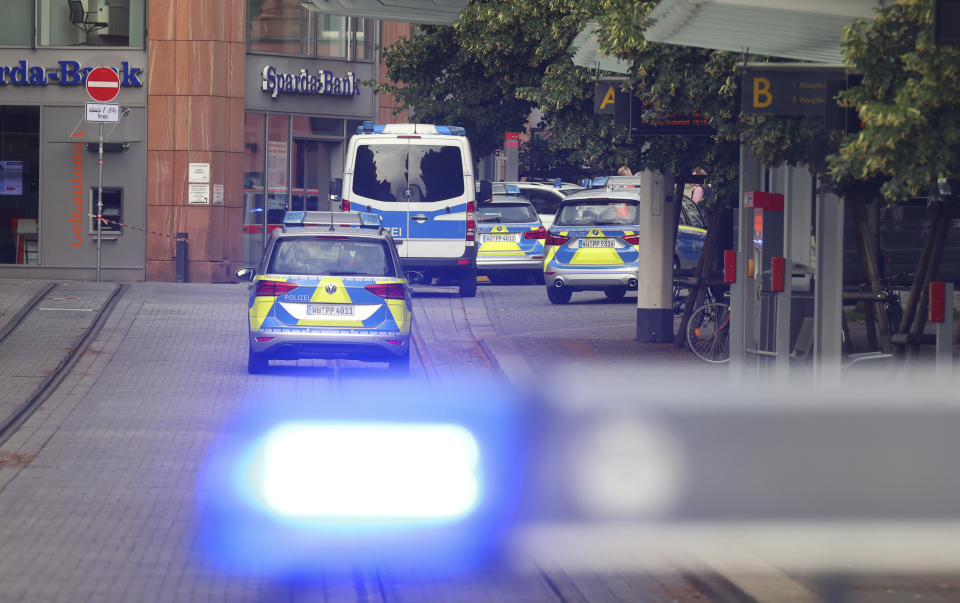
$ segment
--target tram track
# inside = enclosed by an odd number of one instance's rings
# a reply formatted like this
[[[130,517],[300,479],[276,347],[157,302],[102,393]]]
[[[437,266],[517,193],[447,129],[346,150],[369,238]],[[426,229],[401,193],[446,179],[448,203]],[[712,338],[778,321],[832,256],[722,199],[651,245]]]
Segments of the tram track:
[[[63,350],[63,357],[55,356],[57,364],[55,369],[43,371],[39,384],[29,395],[13,404],[4,405],[4,411],[0,416],[0,447],[4,444],[33,414],[69,374],[79,359],[84,354],[103,327],[126,288],[124,284],[119,284],[108,294],[106,299],[94,311],[89,324],[72,343],[70,347],[56,349]],[[50,294],[62,286],[52,283],[28,301],[20,311],[16,313],[0,332],[0,350],[14,344],[13,340],[20,334],[20,330],[32,328],[28,319],[36,311],[52,309],[41,306],[46,301],[54,298]],[[66,311],[87,311],[88,309],[62,308]],[[26,339],[31,337],[25,333]]]

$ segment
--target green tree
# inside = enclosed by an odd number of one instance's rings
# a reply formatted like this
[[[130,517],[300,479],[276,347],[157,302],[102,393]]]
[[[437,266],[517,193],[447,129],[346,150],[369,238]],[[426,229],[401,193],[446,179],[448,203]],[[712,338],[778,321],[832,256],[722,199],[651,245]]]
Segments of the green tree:
[[[844,45],[845,61],[850,69],[862,74],[862,83],[840,95],[844,104],[856,109],[862,123],[861,131],[844,139],[837,153],[827,159],[834,182],[871,181],[887,202],[914,196],[930,196],[936,199],[934,186],[938,178],[956,178],[960,173],[960,47],[935,45],[932,38],[932,0],[898,0],[878,10],[873,21],[859,20],[846,28]],[[955,205],[938,198],[933,205],[925,242],[906,307],[900,333],[918,335],[922,333],[926,318],[928,284],[939,267],[949,222],[958,215]]]

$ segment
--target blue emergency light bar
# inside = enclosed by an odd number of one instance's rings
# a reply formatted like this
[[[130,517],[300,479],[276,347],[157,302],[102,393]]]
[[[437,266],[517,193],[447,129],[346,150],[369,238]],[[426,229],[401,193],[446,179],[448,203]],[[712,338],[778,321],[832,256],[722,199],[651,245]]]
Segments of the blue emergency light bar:
[[[557,188],[561,188],[562,186],[562,179],[558,177],[558,178],[555,179],[554,183],[554,187]]]
[[[604,176],[599,176],[601,177],[596,177],[591,180],[587,188],[602,188],[606,186],[610,177]]]
[[[355,227],[379,229],[382,224],[380,215],[374,213],[362,212],[296,211],[288,211],[284,214],[283,225],[287,227],[327,226]]]
[[[466,136],[466,129],[460,126],[433,125],[425,124],[375,124],[371,121],[364,121],[361,125],[356,127],[356,134],[437,134],[459,136]]]
[[[512,195],[519,196],[521,193],[519,186],[511,184],[504,185],[505,193],[508,195]]]

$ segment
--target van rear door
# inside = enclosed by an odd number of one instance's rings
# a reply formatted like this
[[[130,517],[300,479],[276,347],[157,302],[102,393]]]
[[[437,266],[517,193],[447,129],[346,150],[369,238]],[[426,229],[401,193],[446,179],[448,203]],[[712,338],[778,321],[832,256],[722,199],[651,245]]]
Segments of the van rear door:
[[[439,144],[434,140],[411,140],[408,155],[409,236],[405,242],[410,257],[437,257],[454,258],[464,256],[466,243],[467,193],[472,191],[467,191],[463,150],[455,139],[446,144]]]
[[[368,211],[381,215],[381,225],[390,232],[394,239],[403,240],[409,236],[409,200],[406,192],[408,188],[407,184],[406,169],[409,142],[405,139],[388,139],[364,141],[357,145],[354,164],[347,169],[353,169],[351,191],[343,191],[343,197],[349,199],[352,211]],[[406,257],[408,250],[405,244],[398,248],[400,257]]]

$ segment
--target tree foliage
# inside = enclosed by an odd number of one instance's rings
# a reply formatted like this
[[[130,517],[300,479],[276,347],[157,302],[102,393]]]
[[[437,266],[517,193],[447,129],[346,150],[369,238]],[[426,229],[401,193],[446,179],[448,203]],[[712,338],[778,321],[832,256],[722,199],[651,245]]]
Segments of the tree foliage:
[[[863,180],[882,179],[881,193],[889,200],[926,195],[938,177],[957,177],[960,173],[960,48],[953,46],[935,46],[932,37],[932,16],[933,0],[898,0],[893,4],[880,9],[872,21],[859,20],[846,28],[844,44],[845,61],[849,68],[863,75],[862,83],[841,95],[842,101],[857,111],[864,127],[858,134],[846,137],[837,154],[830,158],[830,170],[834,178]]]

